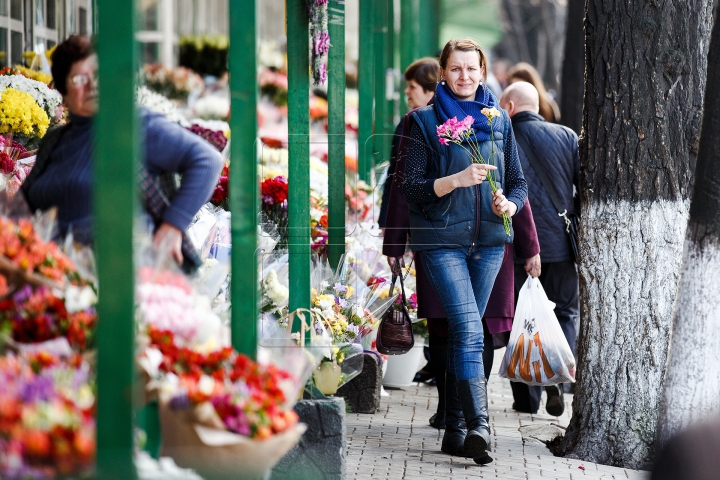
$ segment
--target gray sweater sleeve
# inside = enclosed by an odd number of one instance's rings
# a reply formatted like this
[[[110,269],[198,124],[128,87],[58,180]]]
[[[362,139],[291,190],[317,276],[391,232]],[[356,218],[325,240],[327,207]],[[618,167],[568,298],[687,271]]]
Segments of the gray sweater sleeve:
[[[205,140],[159,114],[143,111],[145,158],[146,165],[150,174],[171,173],[179,173],[181,177],[181,184],[164,215],[163,220],[181,230],[186,230],[197,212],[211,197],[219,178],[223,163],[220,153]]]

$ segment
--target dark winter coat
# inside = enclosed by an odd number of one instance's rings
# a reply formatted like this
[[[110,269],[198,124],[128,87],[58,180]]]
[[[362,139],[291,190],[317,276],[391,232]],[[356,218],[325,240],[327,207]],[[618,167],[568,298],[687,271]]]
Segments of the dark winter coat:
[[[512,250],[519,257],[529,258],[538,254],[540,250],[533,220],[532,210],[528,201],[513,219],[513,225],[515,232],[515,243],[506,245],[506,255],[495,282],[485,314],[487,323],[492,334],[510,330],[514,313],[514,275]],[[405,168],[407,145],[409,138],[409,124],[406,120],[412,112],[403,119],[403,129],[398,149],[397,161],[393,177],[387,180],[390,191],[383,249],[383,254],[390,257],[399,257],[404,254],[408,243],[409,227],[409,213],[407,203],[402,193],[402,181]],[[439,319],[447,318],[441,302],[425,273],[419,256],[415,256],[416,277],[417,281],[416,288],[418,299],[418,317],[423,318]],[[446,321],[428,321],[431,335],[448,336]]]
[[[454,246],[468,247],[473,246],[489,247],[511,242],[513,237],[512,228],[509,235],[505,232],[502,219],[496,215],[491,208],[492,196],[489,181],[472,187],[454,189],[451,193],[428,202],[416,203],[411,200],[417,193],[413,190],[420,188],[417,183],[405,180],[403,184],[403,193],[408,201],[411,242],[412,250],[416,252],[429,249]],[[438,179],[461,172],[471,165],[472,159],[467,149],[453,143],[444,146],[439,142],[436,132],[440,116],[436,110],[436,105],[429,105],[413,112],[409,120],[419,126],[424,138],[419,142],[412,141],[408,146],[411,156],[415,147],[428,157],[427,168],[424,173],[425,180]],[[500,187],[505,189],[506,171],[509,167],[505,154],[506,146],[514,151],[512,132],[509,122],[501,122],[505,127],[494,133],[494,142],[490,140],[478,142],[483,158],[491,158],[491,150],[498,152],[495,156],[496,174]],[[519,211],[525,203],[525,193],[523,188],[521,198],[515,200]],[[406,168],[406,179],[410,178],[410,171]],[[523,182],[522,172],[518,172],[519,180]],[[511,198],[514,192],[510,191],[507,196]],[[503,119],[507,119],[507,114],[503,114]],[[517,160],[512,154],[511,159]]]
[[[391,181],[396,167],[398,150],[403,128],[404,118],[397,125],[392,141],[391,152],[387,175],[387,178],[383,185],[383,191],[380,211],[378,219],[378,224],[380,228],[385,228],[386,226],[387,213],[391,188]]]
[[[537,162],[552,181],[565,209],[574,214],[576,208],[573,199],[573,189],[578,186],[579,162],[578,137],[570,128],[547,122],[539,115],[532,112],[520,112],[511,118],[515,137],[522,137],[534,152],[533,162]],[[569,237],[565,230],[565,222],[553,204],[522,147],[522,143],[518,141],[518,152],[523,171],[528,185],[528,194],[533,200],[534,214],[542,255],[542,262],[547,263],[573,260]]]

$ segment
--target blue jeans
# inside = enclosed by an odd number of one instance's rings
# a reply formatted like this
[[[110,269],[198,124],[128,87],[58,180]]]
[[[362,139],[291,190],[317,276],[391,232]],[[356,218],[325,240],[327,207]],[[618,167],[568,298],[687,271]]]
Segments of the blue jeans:
[[[478,247],[469,250],[464,248],[445,248],[420,252],[426,273],[438,294],[447,315],[450,342],[448,348],[448,372],[456,376],[457,380],[467,380],[484,375],[482,356],[483,350],[483,333],[482,318],[496,277],[503,262],[505,245],[490,247]]]

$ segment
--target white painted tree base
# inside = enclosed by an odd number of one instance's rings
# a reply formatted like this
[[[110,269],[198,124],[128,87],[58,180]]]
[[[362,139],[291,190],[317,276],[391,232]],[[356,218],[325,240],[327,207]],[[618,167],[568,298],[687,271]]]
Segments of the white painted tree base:
[[[660,410],[657,437],[658,442],[657,449],[664,444],[675,434],[692,424],[707,420],[720,414],[720,245],[714,242],[708,242],[701,248],[688,237],[686,244],[678,294],[674,311],[669,355],[663,393],[663,402]]]
[[[569,455],[593,462],[637,468],[646,467],[651,456],[667,351],[668,336],[682,255],[688,208],[687,202],[658,201],[636,203],[617,201],[583,206],[580,237],[580,285],[581,322],[579,344],[578,392],[573,405],[574,416],[569,427],[565,444]]]

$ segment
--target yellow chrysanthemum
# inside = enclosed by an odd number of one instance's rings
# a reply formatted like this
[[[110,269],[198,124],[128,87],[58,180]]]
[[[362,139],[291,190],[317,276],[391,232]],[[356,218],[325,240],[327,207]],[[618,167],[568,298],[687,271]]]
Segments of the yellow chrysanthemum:
[[[19,133],[29,136],[37,135],[39,137],[44,137],[50,122],[46,112],[38,105],[30,94],[12,88],[8,88],[0,94],[0,133],[6,133],[10,132]]]
[[[21,72],[26,77],[34,80],[39,81],[45,84],[50,84],[52,81],[52,76],[37,70],[33,70],[29,68],[25,67],[21,65],[17,65],[12,68]]]

